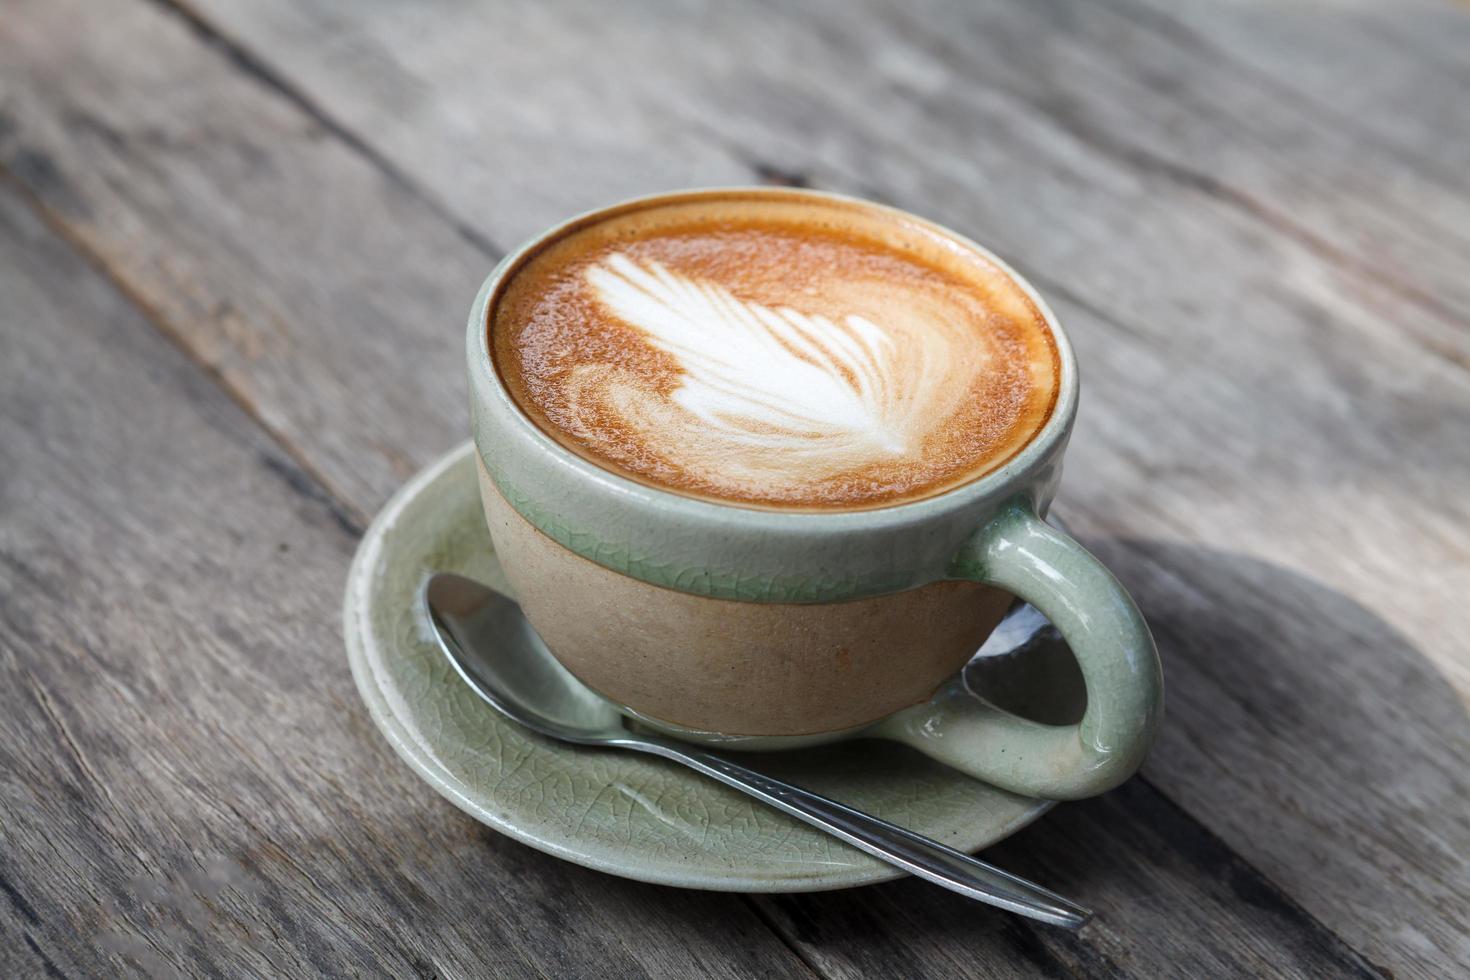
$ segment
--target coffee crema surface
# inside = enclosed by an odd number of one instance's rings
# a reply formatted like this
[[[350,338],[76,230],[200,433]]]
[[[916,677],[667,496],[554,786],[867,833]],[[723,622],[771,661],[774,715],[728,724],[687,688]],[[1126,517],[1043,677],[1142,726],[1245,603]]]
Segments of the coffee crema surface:
[[[1049,419],[1059,388],[1060,360],[1047,322],[1023,288],[985,256],[933,226],[857,202],[755,191],[665,198],[603,213],[558,235],[521,260],[492,300],[488,323],[494,365],[520,409],[562,446],[603,468],[642,483],[689,496],[748,506],[802,510],[867,509],[934,496],[992,471],[1021,450]]]

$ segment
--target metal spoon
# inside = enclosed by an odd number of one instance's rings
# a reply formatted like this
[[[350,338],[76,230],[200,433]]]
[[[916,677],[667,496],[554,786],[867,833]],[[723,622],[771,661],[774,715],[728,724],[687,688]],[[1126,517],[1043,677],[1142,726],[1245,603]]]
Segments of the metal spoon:
[[[551,656],[514,601],[468,578],[441,572],[427,582],[421,595],[448,660],[473,691],[506,717],[544,736],[577,744],[636,750],[679,762],[754,797],[914,875],[971,898],[1042,921],[1076,930],[1086,923],[1091,912],[1044,888],[909,830],[731,762],[710,752],[637,728],[613,704],[580,682]]]

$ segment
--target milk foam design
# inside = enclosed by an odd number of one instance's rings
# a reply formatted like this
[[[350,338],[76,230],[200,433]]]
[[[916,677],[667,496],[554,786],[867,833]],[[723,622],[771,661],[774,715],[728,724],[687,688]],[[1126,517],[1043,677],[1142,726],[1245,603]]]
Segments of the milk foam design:
[[[732,480],[770,487],[797,485],[876,463],[897,462],[920,453],[925,436],[950,416],[984,362],[983,351],[965,341],[958,324],[943,321],[943,309],[921,303],[882,316],[884,327],[856,312],[835,319],[785,306],[768,306],[739,299],[721,284],[684,277],[657,263],[642,264],[616,252],[588,269],[585,276],[597,299],[618,318],[640,330],[654,347],[674,357],[682,371],[679,385],[668,395],[639,384],[636,378],[603,364],[577,367],[578,401],[591,398],[641,432],[650,445],[725,482]]]

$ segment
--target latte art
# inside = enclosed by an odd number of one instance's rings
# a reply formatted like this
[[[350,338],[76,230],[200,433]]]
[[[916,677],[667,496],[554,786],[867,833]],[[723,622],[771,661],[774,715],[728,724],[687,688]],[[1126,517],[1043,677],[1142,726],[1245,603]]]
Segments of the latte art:
[[[947,419],[966,392],[968,376],[984,367],[979,348],[965,348],[963,332],[942,309],[911,309],[886,328],[855,312],[839,319],[741,300],[720,284],[683,277],[656,263],[642,265],[616,252],[585,273],[597,299],[614,315],[643,332],[650,343],[675,358],[681,370],[679,385],[668,395],[611,364],[574,367],[570,386],[576,415],[614,414],[642,434],[650,446],[675,455],[710,482],[747,483],[779,491],[870,464],[898,460],[917,450],[936,421]]]
[[[565,447],[619,474],[672,491],[748,505],[814,509],[875,507],[931,495],[988,472],[1020,449],[1047,420],[1056,388],[1056,352],[1044,321],[1022,289],[983,256],[928,227],[847,202],[740,191],[731,198],[699,195],[611,216],[555,240],[514,271],[491,310],[491,351],[509,391],[534,422]]]

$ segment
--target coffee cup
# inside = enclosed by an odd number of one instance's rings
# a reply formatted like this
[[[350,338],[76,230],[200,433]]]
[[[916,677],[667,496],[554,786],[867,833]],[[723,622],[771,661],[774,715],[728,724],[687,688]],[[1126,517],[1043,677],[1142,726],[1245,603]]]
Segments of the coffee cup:
[[[1054,495],[1077,408],[1078,378],[1072,348],[1045,301],[998,257],[954,232],[881,205],[806,190],[734,188],[656,195],[578,216],[519,247],[490,272],[471,310],[466,344],[473,427],[484,510],[496,551],[527,618],[563,666],[634,718],[675,737],[737,749],[780,749],[868,736],[899,740],[978,779],[1018,793],[1050,799],[1082,798],[1111,789],[1137,770],[1154,737],[1162,711],[1162,678],[1154,644],[1137,607],[1116,579],[1078,543],[1043,519]],[[682,491],[579,452],[520,401],[496,359],[491,326],[510,282],[549,247],[611,218],[674,205],[719,206],[724,200],[832,209],[928,235],[1003,274],[1037,314],[1055,366],[1046,414],[1024,441],[982,474],[909,499],[822,509],[724,499]],[[1047,725],[1013,715],[950,683],[1017,598],[1030,602],[1054,623],[1076,657],[1087,691],[1087,708],[1076,725]]]

